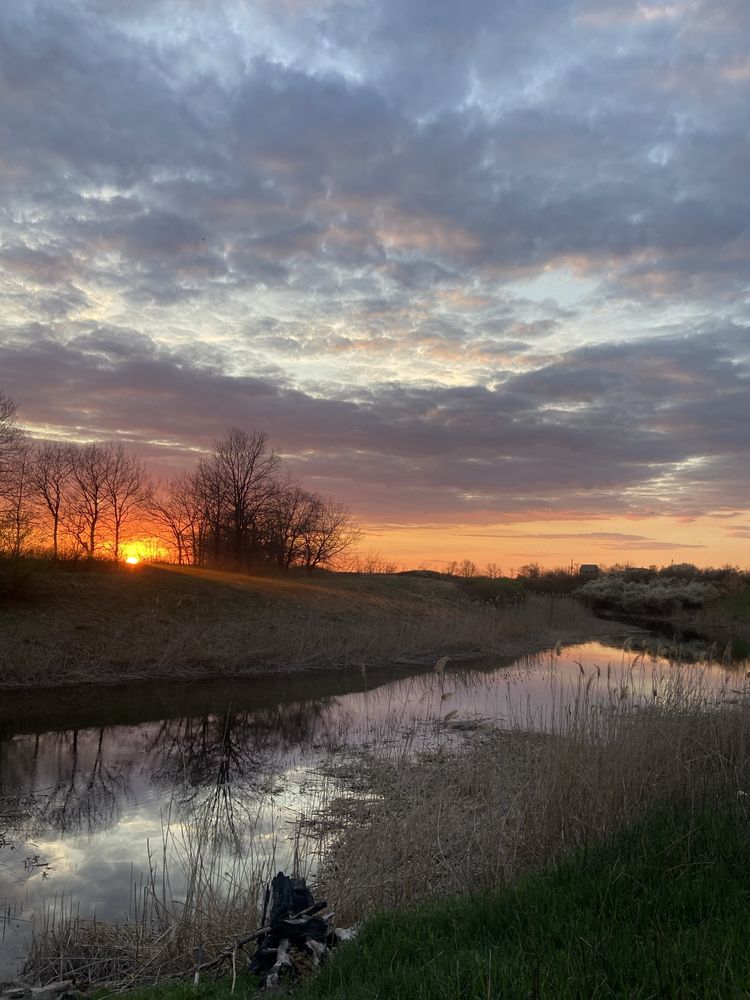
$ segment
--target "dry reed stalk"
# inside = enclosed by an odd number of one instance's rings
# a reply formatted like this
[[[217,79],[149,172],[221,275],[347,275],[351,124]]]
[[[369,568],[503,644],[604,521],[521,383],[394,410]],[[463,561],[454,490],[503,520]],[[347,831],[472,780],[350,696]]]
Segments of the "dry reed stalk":
[[[573,691],[556,690],[552,712],[531,719],[516,705],[512,732],[490,732],[480,727],[466,750],[437,749],[417,756],[386,758],[364,754],[359,767],[374,794],[354,804],[319,873],[319,889],[331,900],[343,920],[357,919],[374,909],[391,908],[422,899],[502,885],[593,838],[606,837],[662,800],[700,800],[719,791],[744,792],[750,784],[750,703],[745,682],[729,681],[717,686],[708,670],[674,664],[665,677],[656,678],[650,664],[641,657],[617,670],[583,672]]]
[[[148,873],[133,884],[129,918],[124,922],[111,922],[82,916],[75,906],[57,899],[34,918],[32,943],[24,971],[40,982],[71,977],[79,986],[106,981],[128,986],[192,972],[196,950],[207,955],[221,951],[228,941],[258,925],[263,890],[275,871],[274,850],[266,856],[253,851],[253,830],[264,831],[273,827],[262,804],[254,810],[232,800],[228,787],[219,783],[178,825],[168,812],[164,818],[161,843],[156,849],[148,848]]]

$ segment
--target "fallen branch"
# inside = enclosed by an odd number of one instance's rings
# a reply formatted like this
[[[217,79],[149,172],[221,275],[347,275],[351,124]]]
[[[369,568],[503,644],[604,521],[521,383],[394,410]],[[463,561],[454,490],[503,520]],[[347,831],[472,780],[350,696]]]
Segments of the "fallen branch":
[[[268,924],[236,939],[233,944],[228,946],[214,958],[198,965],[195,971],[196,978],[202,972],[207,971],[219,965],[227,959],[231,959],[236,950],[241,949],[250,942],[257,940],[272,930],[272,925]],[[300,911],[288,919],[291,921],[306,916],[314,915],[327,907],[327,901],[323,900],[313,904],[305,909]]]

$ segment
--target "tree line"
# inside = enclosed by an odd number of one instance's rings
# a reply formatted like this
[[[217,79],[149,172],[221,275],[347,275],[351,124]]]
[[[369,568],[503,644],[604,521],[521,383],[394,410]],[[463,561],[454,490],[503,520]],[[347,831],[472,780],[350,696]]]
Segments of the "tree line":
[[[286,570],[299,565],[310,570],[333,563],[360,535],[347,508],[334,500],[304,489],[288,474],[264,433],[232,428],[190,472],[185,472],[164,483],[154,483],[142,461],[119,442],[72,443],[53,441],[33,441],[17,426],[15,402],[0,389],[0,553],[16,558],[31,550],[45,549],[55,558],[121,558],[123,544],[131,539],[134,531],[156,539],[180,565],[223,566],[247,570],[271,567]]]

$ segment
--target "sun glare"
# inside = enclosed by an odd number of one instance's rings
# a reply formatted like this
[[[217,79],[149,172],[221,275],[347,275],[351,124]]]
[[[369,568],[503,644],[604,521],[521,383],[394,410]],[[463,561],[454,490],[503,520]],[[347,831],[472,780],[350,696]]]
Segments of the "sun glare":
[[[138,556],[134,555],[126,556],[125,563],[129,565],[135,565],[139,564],[141,560]]]

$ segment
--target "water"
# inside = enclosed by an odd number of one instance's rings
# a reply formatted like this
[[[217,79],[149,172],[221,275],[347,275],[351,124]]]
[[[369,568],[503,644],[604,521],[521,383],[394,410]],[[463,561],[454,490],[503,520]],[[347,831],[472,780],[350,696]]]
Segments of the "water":
[[[207,802],[215,809],[227,837],[269,871],[295,864],[295,826],[300,815],[314,813],[324,793],[326,760],[353,748],[369,746],[386,753],[459,740],[481,723],[543,729],[583,679],[595,678],[596,698],[642,700],[666,697],[678,673],[666,659],[641,659],[619,647],[591,643],[508,663],[492,662],[470,670],[431,671],[414,676],[358,672],[256,681],[80,691],[51,696],[6,698],[0,713],[0,981],[13,978],[28,937],[32,914],[55,901],[74,899],[84,915],[94,911],[101,919],[123,918],[132,900],[132,888],[150,864],[159,869],[165,826],[176,835]],[[702,669],[707,685],[730,699],[745,681],[745,665],[712,665]]]

